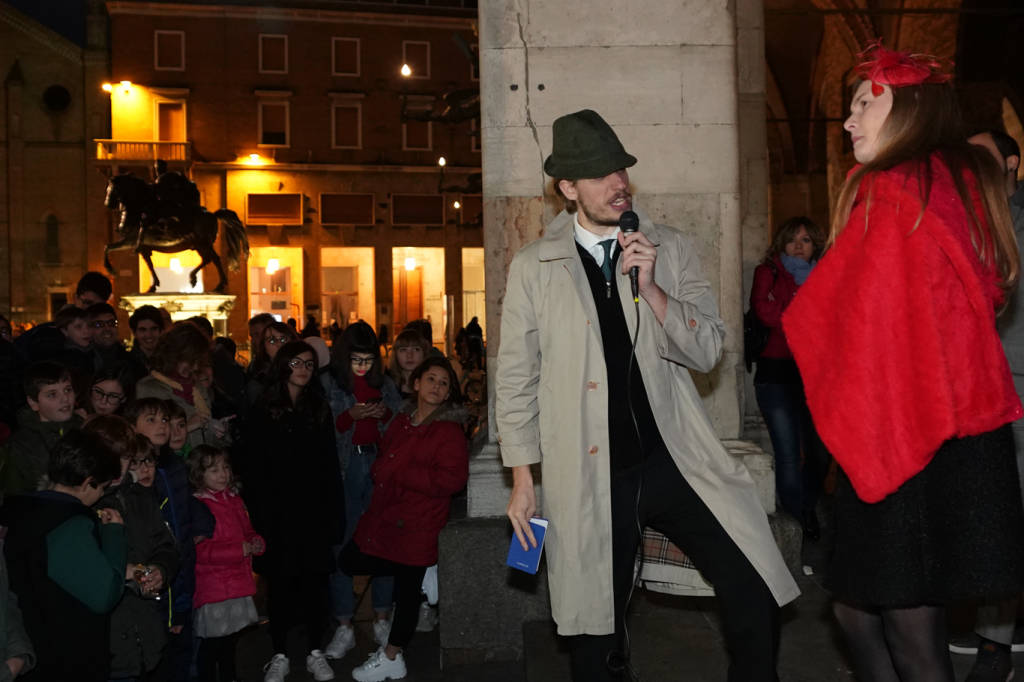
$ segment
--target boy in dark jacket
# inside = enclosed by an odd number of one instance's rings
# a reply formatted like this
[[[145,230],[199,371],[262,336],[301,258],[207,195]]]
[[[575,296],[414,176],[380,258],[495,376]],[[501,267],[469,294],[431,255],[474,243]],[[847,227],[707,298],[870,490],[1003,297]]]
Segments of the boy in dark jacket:
[[[39,489],[47,469],[50,451],[59,438],[69,431],[79,428],[82,419],[73,413],[75,395],[69,371],[66,367],[54,362],[41,362],[31,365],[25,372],[23,383],[29,410],[23,410],[19,415],[19,427],[5,445],[0,472],[4,494],[19,494],[31,492]]]
[[[119,457],[97,435],[74,430],[58,441],[50,457],[47,471],[50,489],[8,499],[0,512],[0,522],[8,527],[5,551],[9,567],[11,591],[19,595],[22,605],[32,605],[23,611],[25,629],[37,652],[37,667],[20,678],[26,682],[107,681],[109,670],[108,649],[109,613],[121,598],[125,573],[125,535],[120,514],[114,510],[94,511],[90,509],[120,472]]]
[[[164,401],[154,398],[144,398],[129,404],[124,415],[153,446],[155,455],[155,468],[147,466],[133,471],[140,485],[153,487],[164,520],[174,536],[179,553],[179,568],[169,588],[169,619],[167,623],[170,633],[164,668],[171,682],[187,682],[193,658],[192,615],[192,600],[195,584],[195,538],[213,536],[214,519],[208,508],[193,497],[189,486],[187,468],[183,460],[171,451],[168,443],[175,419],[184,420],[184,410],[171,400]]]

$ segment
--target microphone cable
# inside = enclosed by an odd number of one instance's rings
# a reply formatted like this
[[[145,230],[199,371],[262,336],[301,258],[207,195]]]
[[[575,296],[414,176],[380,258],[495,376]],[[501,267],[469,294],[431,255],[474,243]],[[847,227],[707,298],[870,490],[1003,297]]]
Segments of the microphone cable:
[[[639,569],[634,558],[634,572],[622,611],[623,639],[622,651],[612,650],[606,657],[606,668],[615,675],[627,675],[630,682],[640,682],[640,676],[631,665],[631,645],[627,619],[628,610],[634,592],[639,582],[644,560],[644,550],[643,529],[640,522],[639,513],[640,498],[643,488],[643,470],[641,470],[634,502],[634,523],[637,529],[639,541]],[[631,346],[627,366],[626,386],[627,392],[627,403],[642,456],[644,452],[643,441],[632,399],[632,372],[634,367],[638,367],[636,359],[636,351],[640,322],[639,297],[633,296],[636,324],[631,342]],[[614,584],[613,586],[613,603],[614,601]]]

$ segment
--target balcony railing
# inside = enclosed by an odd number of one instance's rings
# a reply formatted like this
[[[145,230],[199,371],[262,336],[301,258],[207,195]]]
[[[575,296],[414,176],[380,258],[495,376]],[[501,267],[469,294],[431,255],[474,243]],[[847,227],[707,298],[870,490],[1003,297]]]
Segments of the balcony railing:
[[[191,143],[187,141],[167,141],[108,139],[96,139],[96,158],[100,160],[123,161],[154,161],[158,159],[168,161],[189,162],[191,158]]]

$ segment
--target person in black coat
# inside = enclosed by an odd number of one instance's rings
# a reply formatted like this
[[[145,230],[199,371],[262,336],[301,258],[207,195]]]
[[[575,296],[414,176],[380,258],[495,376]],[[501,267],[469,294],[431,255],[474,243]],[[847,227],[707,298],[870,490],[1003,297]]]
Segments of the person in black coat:
[[[331,413],[318,381],[312,380],[318,368],[315,350],[305,342],[293,341],[282,346],[268,368],[266,389],[261,400],[249,411],[246,432],[244,492],[255,530],[266,539],[266,553],[257,559],[254,569],[266,578],[271,637],[275,655],[267,667],[267,674],[286,675],[290,671],[286,647],[288,631],[297,621],[305,623],[308,642],[307,668],[318,680],[329,667],[320,651],[327,625],[328,575],[336,566],[331,546],[341,543],[345,523],[344,500]]]

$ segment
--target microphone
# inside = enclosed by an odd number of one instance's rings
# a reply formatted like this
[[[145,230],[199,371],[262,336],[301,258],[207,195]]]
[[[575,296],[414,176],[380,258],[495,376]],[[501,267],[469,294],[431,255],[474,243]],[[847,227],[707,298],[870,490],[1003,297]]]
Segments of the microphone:
[[[620,215],[619,224],[620,230],[624,233],[632,233],[638,231],[639,223],[638,215],[632,210],[627,210]],[[635,302],[638,302],[638,273],[639,269],[636,265],[630,268],[629,274],[631,286],[631,291]]]

